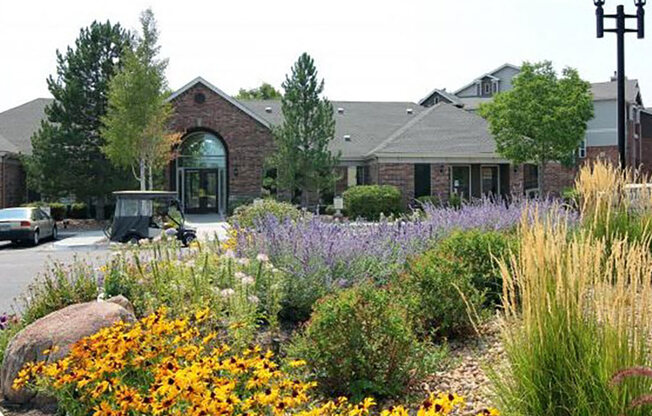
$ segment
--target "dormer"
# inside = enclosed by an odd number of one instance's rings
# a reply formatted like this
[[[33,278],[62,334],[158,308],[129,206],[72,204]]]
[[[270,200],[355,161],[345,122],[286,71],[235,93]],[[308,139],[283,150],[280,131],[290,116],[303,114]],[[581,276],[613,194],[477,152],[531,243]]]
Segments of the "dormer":
[[[491,97],[500,90],[500,79],[492,75],[486,75],[481,78],[475,80],[476,89],[476,93],[478,97]]]

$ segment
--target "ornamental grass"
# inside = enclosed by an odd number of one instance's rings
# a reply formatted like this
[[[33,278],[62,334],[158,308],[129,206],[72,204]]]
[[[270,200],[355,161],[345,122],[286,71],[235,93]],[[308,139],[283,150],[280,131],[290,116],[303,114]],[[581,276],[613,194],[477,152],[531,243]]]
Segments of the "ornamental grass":
[[[629,168],[621,169],[606,161],[600,159],[592,164],[584,166],[580,171],[576,180],[576,190],[580,197],[581,222],[596,238],[605,237],[608,244],[614,239],[625,237],[630,240],[640,241],[647,240],[652,230],[652,187],[648,186],[651,177]]]
[[[650,380],[630,379],[614,390],[609,383],[612,375],[621,369],[650,364],[648,341],[650,334],[650,314],[652,258],[647,242],[633,242],[624,237],[614,238],[608,247],[605,237],[596,238],[589,232],[570,232],[564,220],[553,223],[539,219],[532,221],[524,218],[520,227],[521,238],[518,257],[514,256],[500,264],[504,284],[502,332],[507,364],[492,370],[496,401],[508,415],[531,416],[611,416],[623,414],[630,400],[650,390]],[[640,410],[632,414],[647,414]]]
[[[58,401],[59,409],[70,416],[169,415],[203,416],[212,415],[231,415],[366,416],[372,414],[375,401],[368,397],[359,403],[352,403],[343,397],[329,402],[320,402],[310,394],[316,383],[302,380],[299,373],[305,362],[299,360],[279,363],[271,352],[255,346],[238,353],[225,344],[206,322],[209,315],[208,310],[202,310],[189,317],[169,318],[163,309],[132,324],[119,322],[77,342],[66,357],[52,363],[37,362],[26,365],[12,384],[14,388],[29,388],[54,396]],[[464,400],[455,394],[430,394],[415,413],[419,416],[439,416],[456,414],[464,408]],[[408,410],[403,406],[393,406],[380,412],[380,416],[408,416]],[[487,409],[479,414],[493,416],[500,414],[494,409]]]

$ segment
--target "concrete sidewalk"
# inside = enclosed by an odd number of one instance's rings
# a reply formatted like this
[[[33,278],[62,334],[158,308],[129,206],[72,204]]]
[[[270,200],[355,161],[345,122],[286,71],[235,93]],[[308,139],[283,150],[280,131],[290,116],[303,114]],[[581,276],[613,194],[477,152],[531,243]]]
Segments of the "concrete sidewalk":
[[[106,248],[108,245],[108,240],[102,230],[97,230],[93,231],[83,231],[71,233],[64,232],[60,232],[60,240],[55,241],[52,246],[54,250],[94,250]]]
[[[190,215],[186,214],[186,225],[189,227],[196,228],[198,239],[203,240],[213,240],[216,236],[220,242],[228,239],[228,230],[230,229],[230,225],[224,220],[224,217],[216,214],[200,214]]]

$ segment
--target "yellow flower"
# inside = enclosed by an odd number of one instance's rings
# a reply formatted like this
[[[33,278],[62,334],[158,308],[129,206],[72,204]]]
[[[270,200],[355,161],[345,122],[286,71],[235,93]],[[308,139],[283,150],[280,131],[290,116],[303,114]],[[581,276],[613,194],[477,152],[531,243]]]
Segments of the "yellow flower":
[[[294,368],[304,366],[307,364],[305,360],[292,360],[294,361],[290,361],[289,365]]]

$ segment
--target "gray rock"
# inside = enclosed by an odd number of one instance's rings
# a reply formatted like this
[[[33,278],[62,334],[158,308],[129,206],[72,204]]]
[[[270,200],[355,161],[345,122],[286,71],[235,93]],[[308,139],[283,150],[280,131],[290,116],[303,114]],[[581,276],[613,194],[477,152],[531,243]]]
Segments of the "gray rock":
[[[0,382],[3,396],[6,402],[17,404],[31,404],[37,406],[51,404],[53,399],[32,392],[25,389],[13,390],[12,384],[20,369],[28,362],[44,360],[49,363],[57,360],[67,355],[72,345],[77,341],[96,332],[102,328],[109,326],[119,320],[134,322],[135,318],[133,312],[122,306],[123,299],[130,305],[126,298],[122,297],[116,301],[106,302],[91,302],[71,305],[41,318],[29,325],[17,334],[9,343],[6,350],[0,373]],[[58,351],[46,356],[42,351],[58,347]]]

